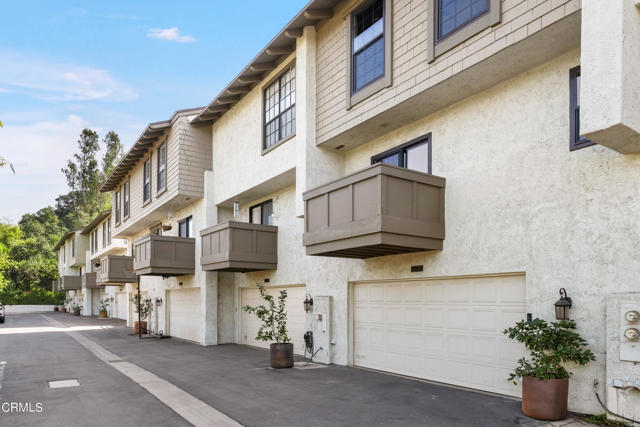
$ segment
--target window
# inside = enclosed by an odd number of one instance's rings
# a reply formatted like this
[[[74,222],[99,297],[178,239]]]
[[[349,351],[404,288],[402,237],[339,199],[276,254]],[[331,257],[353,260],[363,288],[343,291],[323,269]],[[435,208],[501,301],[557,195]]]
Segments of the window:
[[[347,102],[348,108],[383,88],[391,85],[391,0],[373,0],[366,3],[350,15],[348,19],[350,30],[348,34],[349,39],[347,45],[351,47],[348,51],[349,77],[348,98]]]
[[[271,84],[264,90],[264,135],[263,150],[267,150],[295,133],[295,69],[295,65],[283,73]]]
[[[109,219],[106,224],[107,226],[107,244],[110,244],[111,242],[111,226],[110,219]]]
[[[193,236],[192,227],[192,216],[190,216],[178,222],[178,227],[179,237],[189,237]]]
[[[123,218],[126,219],[129,217],[129,203],[130,197],[129,199],[130,193],[130,181],[128,181],[124,183],[123,188]]]
[[[273,225],[273,204],[272,200],[267,200],[257,205],[250,207],[249,212],[250,217],[249,222],[255,224]]]
[[[150,200],[151,192],[151,157],[144,162],[143,181],[143,204]]]
[[[120,190],[119,190],[115,192],[115,201],[114,205],[115,213],[115,217],[116,225],[120,224],[121,220],[121,198],[120,194],[121,194]]]
[[[103,244],[102,246],[103,248],[106,247],[107,243],[106,234],[106,228],[107,222],[104,222],[102,225],[102,240]]]
[[[500,23],[500,0],[431,0],[432,7],[428,8],[429,17],[428,26],[429,30],[428,57],[429,61],[463,42],[488,27]]]
[[[166,165],[167,167],[167,143],[166,141],[160,145],[157,151],[157,190],[158,194],[165,190],[166,190],[167,180]]]
[[[73,238],[72,241],[72,247],[71,256],[74,257],[75,257],[75,238]]]
[[[431,134],[428,135],[418,138],[400,146],[375,156],[371,160],[372,164],[383,163],[406,168],[425,173],[432,174],[431,149]]]
[[[580,135],[580,66],[570,69],[570,149],[571,151],[591,146],[596,144]]]

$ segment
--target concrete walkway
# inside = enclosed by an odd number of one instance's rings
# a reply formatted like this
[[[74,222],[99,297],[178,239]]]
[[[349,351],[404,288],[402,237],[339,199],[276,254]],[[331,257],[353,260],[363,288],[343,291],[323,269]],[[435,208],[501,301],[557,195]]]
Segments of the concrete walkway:
[[[33,314],[15,315],[11,327],[18,328],[52,326],[47,319],[67,333],[52,332],[11,334],[0,328],[0,362],[7,362],[0,390],[0,401],[43,401],[46,409],[40,414],[0,414],[0,426],[10,419],[12,425],[186,425],[188,418],[179,416],[181,409],[192,407],[177,404],[181,393],[199,405],[213,409],[209,425],[220,425],[221,421],[232,419],[245,426],[347,426],[393,425],[464,426],[539,426],[547,424],[526,417],[521,413],[519,400],[439,385],[354,368],[333,366],[310,369],[271,370],[268,366],[268,352],[237,345],[205,347],[175,339],[139,339],[118,321],[105,321],[51,312],[45,316]],[[53,378],[77,378],[81,385],[74,388],[49,390],[45,381]],[[162,398],[144,385],[145,378],[152,383],[170,387],[178,394],[166,393]],[[202,424],[192,417],[191,423]]]

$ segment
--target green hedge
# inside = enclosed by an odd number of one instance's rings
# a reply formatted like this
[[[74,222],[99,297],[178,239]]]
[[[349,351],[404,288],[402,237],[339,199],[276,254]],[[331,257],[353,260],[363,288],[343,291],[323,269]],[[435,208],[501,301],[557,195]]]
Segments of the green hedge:
[[[65,299],[65,293],[61,292],[55,293],[51,291],[43,290],[36,290],[26,293],[18,291],[13,291],[4,289],[6,290],[0,291],[0,303],[6,305],[61,305]]]

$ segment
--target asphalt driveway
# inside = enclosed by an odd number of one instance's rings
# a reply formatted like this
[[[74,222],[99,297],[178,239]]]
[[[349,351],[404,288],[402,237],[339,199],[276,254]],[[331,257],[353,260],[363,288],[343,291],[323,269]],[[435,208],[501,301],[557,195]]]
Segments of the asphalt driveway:
[[[274,370],[268,367],[268,351],[237,345],[206,347],[174,339],[139,339],[118,321],[104,321],[58,313],[45,313],[57,323],[78,327],[112,326],[108,328],[81,330],[77,332],[128,362],[136,365],[171,383],[243,425],[250,426],[369,426],[373,425],[484,426],[545,425],[522,415],[518,400],[409,379],[350,367],[330,366],[312,369]],[[186,421],[135,383],[106,364],[63,332],[37,332],[6,334],[6,328],[51,327],[46,317],[39,314],[13,315],[0,330],[0,362],[6,361],[4,379],[0,381],[0,401],[42,401],[47,409],[39,414],[0,414],[0,426],[10,419],[11,425],[184,425]],[[46,387],[46,381],[53,378],[78,378],[80,387],[53,390]]]

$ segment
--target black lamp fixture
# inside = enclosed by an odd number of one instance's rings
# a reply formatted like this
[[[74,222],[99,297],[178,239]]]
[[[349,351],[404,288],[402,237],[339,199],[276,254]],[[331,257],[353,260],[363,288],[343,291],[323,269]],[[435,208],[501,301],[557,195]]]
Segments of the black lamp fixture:
[[[309,313],[312,311],[313,307],[313,300],[310,295],[311,294],[306,294],[305,297],[305,299],[303,303],[304,307],[304,311],[307,313]]]
[[[569,320],[569,311],[572,305],[572,301],[570,297],[568,297],[565,289],[561,288],[559,292],[560,294],[560,299],[554,304],[555,308],[556,318],[558,320]]]

